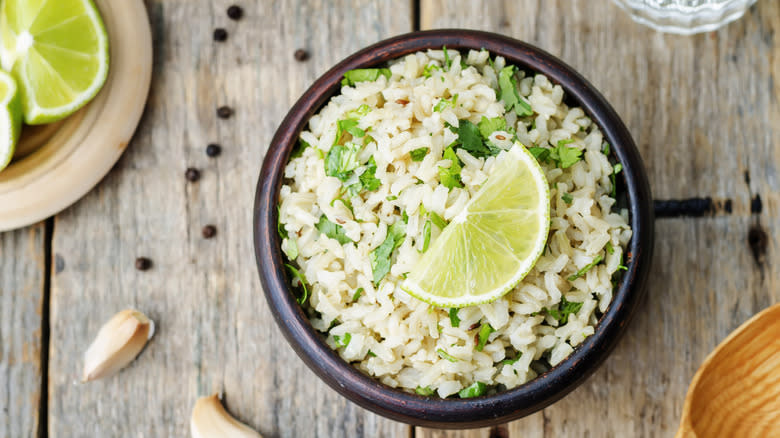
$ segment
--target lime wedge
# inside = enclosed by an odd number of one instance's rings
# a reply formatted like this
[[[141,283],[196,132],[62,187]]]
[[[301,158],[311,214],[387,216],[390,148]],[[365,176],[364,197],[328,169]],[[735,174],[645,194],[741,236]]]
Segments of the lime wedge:
[[[462,307],[491,302],[507,293],[527,275],[544,249],[549,232],[550,210],[549,187],[543,172],[535,158],[517,142],[510,150],[500,154],[486,182],[458,215],[450,223],[409,274],[401,288],[418,299],[440,307]]]
[[[18,87],[14,79],[7,73],[0,71],[0,171],[6,167],[10,162],[13,156],[21,128],[21,121],[22,117],[20,95]]]
[[[97,9],[91,0],[3,0],[0,12],[0,60],[4,69],[12,73],[20,85],[24,118],[26,124],[39,124],[50,123],[66,117],[85,105],[96,95],[106,81],[109,65],[108,37]]]

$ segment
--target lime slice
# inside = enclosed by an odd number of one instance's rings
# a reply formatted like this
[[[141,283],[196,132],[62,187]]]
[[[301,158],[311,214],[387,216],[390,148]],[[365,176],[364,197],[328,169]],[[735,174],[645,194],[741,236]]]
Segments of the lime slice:
[[[3,0],[0,12],[0,60],[3,68],[16,78],[21,90],[24,119],[27,124],[39,124],[50,123],[66,117],[85,105],[96,95],[106,81],[109,67],[108,37],[97,9],[91,0]]]
[[[21,128],[21,119],[22,117],[20,95],[18,87],[14,79],[7,73],[0,71],[0,134],[0,171],[4,169],[10,162],[15,150]]]
[[[549,187],[543,172],[536,160],[522,145],[516,143],[511,149],[499,155],[488,179],[459,215],[455,217],[410,273],[401,288],[421,300],[440,307],[462,307],[491,302],[502,296],[515,286],[527,275],[544,249],[549,231],[550,211]]]

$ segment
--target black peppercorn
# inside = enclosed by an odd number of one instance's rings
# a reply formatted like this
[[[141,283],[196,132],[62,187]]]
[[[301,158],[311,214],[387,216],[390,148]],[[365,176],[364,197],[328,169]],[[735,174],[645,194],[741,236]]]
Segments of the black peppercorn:
[[[212,238],[216,235],[217,231],[215,226],[213,225],[206,225],[202,230],[202,236],[207,239],[211,239]]]
[[[216,28],[213,33],[213,37],[214,41],[221,42],[223,42],[227,40],[228,34],[226,30],[222,28]]]
[[[140,271],[145,271],[151,268],[152,264],[151,260],[145,257],[138,257],[135,261],[135,268]]]
[[[230,118],[233,114],[233,109],[227,106],[222,106],[217,109],[217,115],[219,118],[226,119]]]
[[[239,6],[235,5],[231,5],[227,10],[227,14],[230,19],[235,20],[240,20],[243,16],[243,9]]]
[[[206,152],[207,156],[214,158],[215,157],[219,156],[221,153],[221,146],[217,144],[212,144],[207,145]]]
[[[200,177],[200,172],[198,169],[194,168],[188,168],[185,173],[185,176],[188,181],[193,182],[198,181]]]
[[[297,61],[301,62],[305,61],[309,58],[309,54],[306,50],[302,49],[299,49],[294,52],[294,57]]]

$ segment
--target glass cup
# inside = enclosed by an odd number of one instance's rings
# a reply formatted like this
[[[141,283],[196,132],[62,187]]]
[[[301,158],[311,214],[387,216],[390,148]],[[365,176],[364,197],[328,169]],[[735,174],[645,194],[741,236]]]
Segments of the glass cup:
[[[635,21],[649,26],[658,31],[686,35],[704,32],[712,31],[724,25],[741,17],[749,7],[753,5],[757,0],[612,0],[619,6],[628,12]]]

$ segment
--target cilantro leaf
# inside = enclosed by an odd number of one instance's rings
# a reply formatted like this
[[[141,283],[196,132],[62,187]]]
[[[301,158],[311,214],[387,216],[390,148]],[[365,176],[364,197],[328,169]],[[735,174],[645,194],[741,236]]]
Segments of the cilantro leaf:
[[[367,352],[367,356],[372,357],[376,357],[377,355],[369,349]]]
[[[611,197],[615,198],[616,196],[616,175],[620,172],[621,172],[623,167],[621,163],[616,163],[613,168],[613,172],[610,176],[611,181],[612,185]]]
[[[460,174],[462,167],[459,159],[452,148],[453,147],[448,147],[443,154],[443,159],[451,160],[451,165],[448,169],[439,165],[439,175],[442,185],[450,189],[457,187],[463,187],[461,180]]]
[[[447,46],[443,46],[444,60],[444,71],[449,71],[451,67],[452,61],[449,57],[448,51],[446,47]]]
[[[299,139],[299,140],[292,152],[290,158],[296,158],[302,156],[305,149],[311,147],[310,144],[302,139]]]
[[[335,335],[334,336],[334,340],[338,348],[339,347],[347,347],[349,344],[351,340],[351,334],[347,332],[343,336]]]
[[[434,225],[435,225],[441,230],[442,230],[446,227],[448,223],[441,216],[436,213],[432,211],[428,214],[430,214],[430,218]]]
[[[423,160],[425,156],[429,153],[430,149],[427,147],[420,147],[422,148],[415,149],[411,151],[410,150],[410,155],[411,159],[415,162],[419,162]]]
[[[489,119],[483,115],[478,125],[479,131],[482,137],[487,140],[492,133],[496,131],[502,131],[506,130],[506,122],[505,118],[501,117],[497,117]]]
[[[372,251],[369,256],[371,264],[374,284],[378,285],[385,276],[389,273],[391,265],[390,259],[393,251],[404,242],[406,225],[403,221],[397,221],[388,229],[386,238],[381,245]]]
[[[533,111],[529,103],[519,95],[517,83],[515,76],[515,66],[508,66],[499,71],[499,100],[504,101],[506,111],[513,109],[518,116],[529,116],[533,115]]]
[[[471,122],[465,119],[463,120],[459,120],[459,125],[457,129],[458,138],[458,142],[462,148],[469,152],[474,156],[478,158],[494,155],[490,149],[484,144],[479,128]]]
[[[458,361],[458,359],[450,355],[442,349],[440,348],[436,350],[437,354],[443,359],[447,360],[454,363]]]
[[[320,233],[324,234],[328,237],[336,240],[342,245],[353,241],[350,238],[346,236],[344,229],[341,225],[336,224],[327,219],[326,215],[322,215],[318,222],[315,226]]]
[[[363,189],[370,191],[376,191],[381,185],[381,181],[375,176],[377,167],[374,157],[372,156],[369,160],[367,166],[366,171],[361,174],[359,178],[362,185]]]
[[[585,266],[576,273],[568,277],[568,281],[573,281],[581,277],[591,269],[603,260],[603,256],[599,254],[594,258],[592,262]]]
[[[540,163],[544,163],[548,162],[550,158],[550,154],[551,150],[547,148],[541,147],[531,147],[527,149]]]
[[[335,177],[344,182],[348,180],[351,174],[359,165],[357,158],[360,147],[356,145],[346,146],[336,145],[331,147],[325,159],[325,171],[326,175]]]
[[[344,132],[351,134],[355,138],[360,138],[365,136],[365,131],[357,127],[359,121],[352,119],[346,119],[337,121],[337,132],[334,144],[340,144],[343,136]]]
[[[425,387],[417,386],[416,390],[415,388],[415,393],[422,396],[429,396],[433,395],[435,391],[429,387],[427,386]]]
[[[449,317],[451,322],[451,326],[455,328],[458,328],[460,324],[460,319],[458,316],[458,308],[450,308],[449,313]]]
[[[603,154],[608,156],[610,153],[610,147],[609,143],[605,141],[602,145],[602,152]]]
[[[568,193],[563,193],[561,197],[563,201],[567,204],[571,204],[573,200],[573,197]]]
[[[427,78],[431,77],[434,71],[441,71],[441,67],[432,62],[430,63],[424,67],[423,71],[423,75],[426,79]]]
[[[436,112],[440,112],[444,110],[445,108],[450,107],[455,107],[458,98],[458,94],[456,94],[450,99],[442,99],[434,106],[433,111]]]
[[[357,289],[352,298],[352,301],[358,301],[360,297],[364,291],[364,287],[363,289],[362,287]]]
[[[341,83],[342,86],[352,86],[360,82],[371,82],[375,81],[382,75],[389,79],[391,76],[390,70],[386,68],[372,69],[356,69],[348,71],[344,74],[344,78]]]
[[[605,248],[607,252],[607,253],[612,254],[614,253],[614,249],[610,241],[609,240],[606,244]]]
[[[474,382],[473,384],[461,390],[460,390],[458,394],[460,398],[471,398],[481,396],[485,394],[487,390],[487,385],[482,382]]]
[[[280,237],[282,239],[288,238],[288,234],[287,231],[281,221],[281,218],[280,205],[277,205],[277,230]]]
[[[476,346],[476,351],[482,351],[488,340],[490,334],[495,331],[490,324],[482,324],[482,325],[478,334],[478,342]]]
[[[569,147],[565,145],[574,141],[570,139],[568,140],[562,140],[558,142],[556,147],[552,150],[551,157],[557,162],[559,167],[563,169],[570,167],[581,160],[582,150],[575,147]]]
[[[282,248],[283,250],[290,260],[295,260],[298,256],[299,253],[296,239],[290,237],[287,241],[287,248]]]
[[[421,252],[425,253],[429,247],[431,235],[431,221],[429,220],[424,223],[425,224],[423,228],[423,246]]]
[[[308,289],[306,285],[307,281],[304,275],[300,271],[290,264],[284,264],[288,269],[293,277],[298,279],[303,293],[297,300],[299,304],[303,305],[307,299],[309,295]]]
[[[364,116],[370,112],[370,107],[366,104],[361,104],[357,109],[350,111],[346,113],[345,114],[347,118],[352,119],[359,118]]]
[[[567,301],[565,297],[562,296],[557,308],[549,309],[548,308],[547,313],[555,319],[558,320],[561,325],[567,324],[570,315],[575,314],[580,310],[583,304],[582,302],[571,302]]]
[[[518,361],[521,357],[522,356],[522,352],[518,352],[517,356],[515,358],[511,359],[505,359],[500,362],[501,364],[506,365],[512,365]]]

